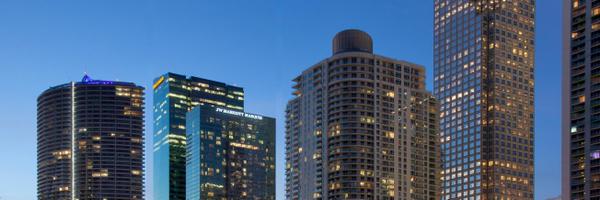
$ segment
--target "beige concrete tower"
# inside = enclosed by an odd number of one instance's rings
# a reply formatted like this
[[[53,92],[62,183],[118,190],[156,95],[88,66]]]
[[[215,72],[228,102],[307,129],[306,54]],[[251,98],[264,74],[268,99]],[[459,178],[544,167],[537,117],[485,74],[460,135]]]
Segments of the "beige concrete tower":
[[[290,200],[321,199],[439,199],[439,171],[440,163],[438,143],[438,113],[437,102],[425,88],[425,72],[422,66],[373,54],[372,38],[366,33],[359,30],[346,30],[337,34],[333,41],[333,55],[307,69],[294,79],[294,98],[288,102],[286,117],[286,198]]]

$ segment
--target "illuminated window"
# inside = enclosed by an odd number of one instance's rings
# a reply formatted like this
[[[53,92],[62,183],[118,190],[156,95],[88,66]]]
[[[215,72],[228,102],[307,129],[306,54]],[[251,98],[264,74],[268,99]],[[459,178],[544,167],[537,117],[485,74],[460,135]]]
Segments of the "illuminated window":
[[[592,24],[592,30],[595,30],[593,31],[600,29],[600,24],[596,23]]]
[[[131,173],[134,175],[140,175],[141,173],[141,171],[139,170],[131,170]]]
[[[313,194],[313,198],[320,198],[321,196],[321,194],[317,192],[316,192],[314,193]]]
[[[100,169],[102,170],[98,171],[92,173],[92,177],[108,177],[109,173],[108,175],[108,170],[106,169]]]
[[[387,96],[393,98],[395,95],[395,93],[390,91],[391,92],[387,92],[386,95]]]
[[[395,133],[393,132],[386,132],[386,137],[393,139],[395,137]]]
[[[132,138],[131,137],[131,141],[135,143],[140,143],[141,141],[141,139],[136,137]]]

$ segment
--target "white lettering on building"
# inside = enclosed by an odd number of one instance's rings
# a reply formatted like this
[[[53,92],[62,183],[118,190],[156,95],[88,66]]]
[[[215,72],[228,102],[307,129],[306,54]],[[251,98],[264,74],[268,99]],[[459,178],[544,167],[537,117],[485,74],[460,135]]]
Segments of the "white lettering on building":
[[[258,115],[251,114],[238,111],[231,110],[219,108],[216,108],[216,111],[219,112],[228,114],[238,116],[240,116],[252,119],[261,120],[263,119],[263,117]]]

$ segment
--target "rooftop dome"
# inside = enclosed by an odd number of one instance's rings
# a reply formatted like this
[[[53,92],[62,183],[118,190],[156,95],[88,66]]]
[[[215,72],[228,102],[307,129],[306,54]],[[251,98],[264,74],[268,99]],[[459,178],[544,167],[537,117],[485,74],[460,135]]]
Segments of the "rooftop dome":
[[[355,29],[348,29],[337,33],[333,40],[333,45],[332,49],[334,54],[346,52],[357,52],[355,51],[362,52],[373,53],[373,48],[372,39],[370,35],[363,31]]]

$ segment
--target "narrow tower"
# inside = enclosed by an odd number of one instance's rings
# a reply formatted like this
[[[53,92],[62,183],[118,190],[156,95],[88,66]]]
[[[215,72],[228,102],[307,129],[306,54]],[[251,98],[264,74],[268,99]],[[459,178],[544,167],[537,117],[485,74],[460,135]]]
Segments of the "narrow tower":
[[[440,102],[441,139],[443,165],[442,180],[442,199],[480,199],[484,200],[501,199],[534,200],[534,32],[535,0],[434,0],[434,94]]]
[[[563,119],[562,137],[563,145],[563,158],[562,163],[563,173],[562,198],[587,200],[600,198],[600,142],[600,122],[600,114],[600,94],[600,60],[597,56],[600,49],[598,37],[600,36],[600,1],[565,0],[563,4],[564,13],[563,42],[563,111],[562,115]]]

